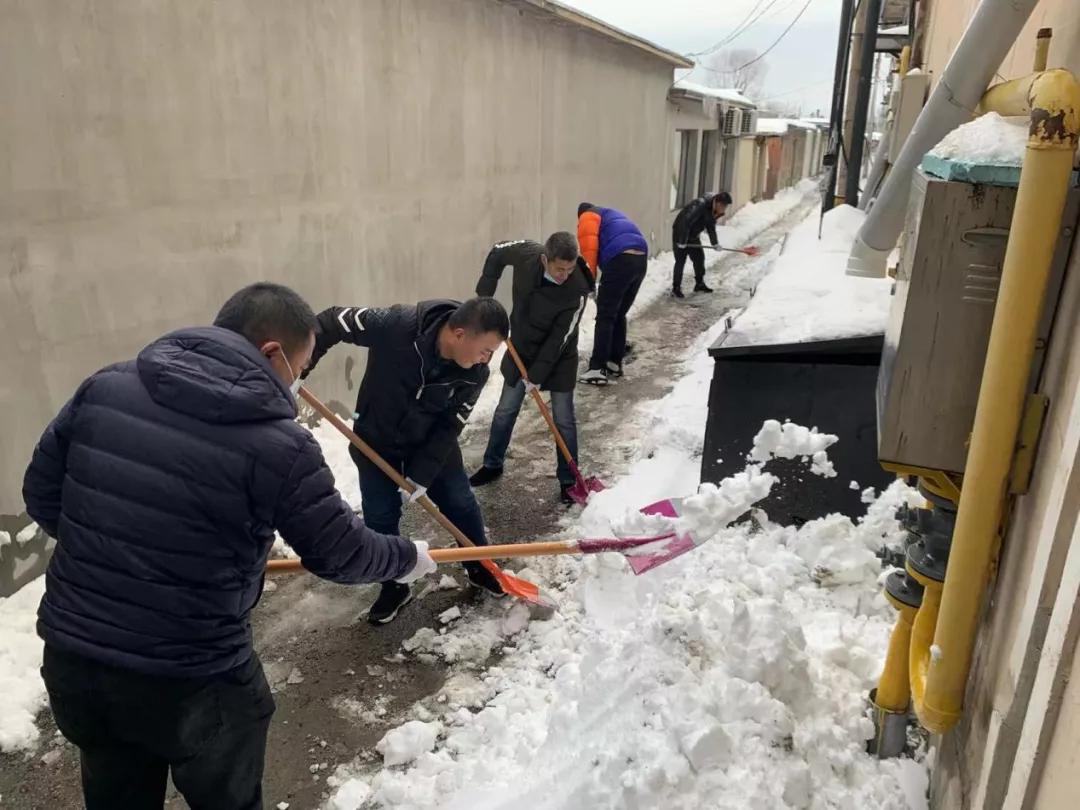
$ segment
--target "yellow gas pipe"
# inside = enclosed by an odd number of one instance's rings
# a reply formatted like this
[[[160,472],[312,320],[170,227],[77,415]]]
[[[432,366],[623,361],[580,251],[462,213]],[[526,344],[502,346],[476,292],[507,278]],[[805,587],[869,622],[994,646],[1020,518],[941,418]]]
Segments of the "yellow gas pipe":
[[[946,733],[960,719],[980,612],[992,564],[997,552],[1009,478],[1035,345],[1036,333],[1064,209],[1080,127],[1080,87],[1072,73],[1057,68],[992,87],[983,97],[979,112],[995,111],[1005,116],[1030,115],[1030,132],[1004,262],[957,515],[944,584],[921,581],[927,589],[913,627],[909,667],[913,703],[921,725],[933,733]]]

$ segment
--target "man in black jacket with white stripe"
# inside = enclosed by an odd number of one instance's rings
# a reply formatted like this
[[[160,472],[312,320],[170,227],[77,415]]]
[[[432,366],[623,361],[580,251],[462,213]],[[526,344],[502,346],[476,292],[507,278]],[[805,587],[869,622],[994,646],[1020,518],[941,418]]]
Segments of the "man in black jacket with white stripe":
[[[554,420],[576,463],[577,442],[573,395],[577,377],[578,355],[578,327],[588,296],[593,290],[592,275],[580,257],[576,238],[568,232],[555,232],[544,245],[527,239],[497,243],[488,254],[476,290],[479,295],[493,295],[506,266],[513,267],[513,307],[511,317],[511,339],[525,366],[530,384],[549,392]],[[469,480],[475,486],[484,485],[501,476],[506,452],[523,401],[528,391],[508,351],[501,364],[504,387],[494,416],[483,465]],[[557,472],[562,502],[573,503],[567,491],[575,482],[569,465],[556,448]]]
[[[503,306],[492,298],[477,298],[463,303],[447,300],[431,300],[412,305],[400,304],[385,308],[332,307],[319,313],[315,347],[310,368],[332,347],[342,342],[368,348],[367,363],[355,405],[355,432],[417,487],[412,497],[401,492],[387,476],[352,446],[349,451],[359,470],[364,522],[375,531],[396,535],[403,506],[427,494],[449,520],[477,545],[487,544],[482,513],[465,473],[458,438],[489,375],[488,361],[509,333],[509,320]],[[411,599],[410,586],[388,580],[368,615],[372,624],[387,624]],[[479,563],[465,563],[470,583],[495,595],[504,593],[495,578]]]

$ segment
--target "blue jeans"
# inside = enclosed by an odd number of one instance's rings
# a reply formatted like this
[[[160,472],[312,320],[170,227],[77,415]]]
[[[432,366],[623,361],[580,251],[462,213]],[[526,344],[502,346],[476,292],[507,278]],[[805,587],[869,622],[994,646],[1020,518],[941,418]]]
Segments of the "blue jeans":
[[[484,466],[493,469],[502,469],[514,426],[526,394],[523,381],[519,380],[515,386],[505,385],[493,417],[489,440],[483,462]],[[565,392],[550,392],[551,407],[555,423],[576,463],[578,453],[573,391]],[[567,486],[576,483],[569,465],[556,446],[557,477],[561,486]]]
[[[428,488],[427,495],[439,508],[442,513],[476,545],[487,545],[483,517],[465,471],[460,450],[455,446],[439,474]],[[358,467],[362,500],[363,520],[368,527],[380,533],[398,535],[400,519],[403,506],[398,488],[382,471],[367,459],[354,457]],[[396,468],[400,469],[403,464],[387,459]]]

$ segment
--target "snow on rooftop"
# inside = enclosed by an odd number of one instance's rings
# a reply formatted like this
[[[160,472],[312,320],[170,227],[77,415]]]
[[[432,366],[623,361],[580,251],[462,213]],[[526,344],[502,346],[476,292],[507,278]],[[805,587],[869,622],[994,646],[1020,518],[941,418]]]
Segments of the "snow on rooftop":
[[[673,84],[674,89],[697,95],[715,98],[751,107],[755,106],[754,102],[744,95],[737,89],[720,89],[680,79]]]
[[[1000,166],[1020,166],[1025,152],[1028,136],[1027,118],[1006,118],[994,112],[989,112],[954,130],[943,138],[929,153],[935,157],[972,164]]]
[[[821,240],[817,238],[819,215],[815,212],[793,230],[772,270],[761,282],[745,311],[735,319],[723,342],[724,347],[794,343],[855,337],[883,333],[887,322],[892,279],[871,279],[846,276],[847,258],[855,236],[866,214],[849,206],[839,206],[825,215]]]
[[[909,36],[909,28],[907,24],[884,29],[879,29],[878,33],[879,35],[894,36]]]
[[[810,129],[817,129],[819,125],[814,121],[803,119],[777,118],[759,118],[757,122],[757,127],[756,132],[759,134],[785,134],[789,128]]]

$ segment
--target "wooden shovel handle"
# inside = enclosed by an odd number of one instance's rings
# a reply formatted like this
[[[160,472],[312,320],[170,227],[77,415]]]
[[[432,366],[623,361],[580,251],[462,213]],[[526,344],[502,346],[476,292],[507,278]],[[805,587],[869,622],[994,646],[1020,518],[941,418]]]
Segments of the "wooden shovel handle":
[[[300,387],[299,396],[328,421],[340,432],[367,458],[394,482],[401,489],[411,494],[416,489],[406,478],[345,424],[335,413],[305,387]],[[472,547],[476,545],[448,519],[425,494],[417,500],[421,505],[461,546]]]
[[[531,393],[555,440],[560,451],[575,474],[575,477],[580,477],[576,464],[555,423],[550,411],[538,389],[533,389]],[[529,382],[526,368],[511,341],[507,338],[506,347],[519,371],[524,382]]]
[[[430,551],[431,557],[438,563],[452,563],[521,557],[550,556],[579,553],[576,545],[565,542],[554,541],[530,543],[483,546],[460,548],[435,549]],[[296,572],[304,570],[300,559],[276,559],[268,561],[266,568],[268,573]]]

